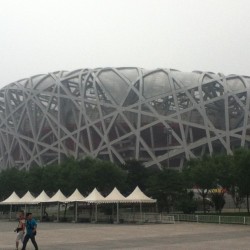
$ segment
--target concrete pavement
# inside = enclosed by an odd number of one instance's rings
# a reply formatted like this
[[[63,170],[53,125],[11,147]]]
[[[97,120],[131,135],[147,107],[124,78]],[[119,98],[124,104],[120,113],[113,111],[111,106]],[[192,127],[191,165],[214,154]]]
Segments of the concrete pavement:
[[[156,224],[137,225],[89,224],[59,223],[39,223],[38,228],[37,240],[40,250],[62,250],[101,249],[150,249],[203,250],[250,250],[250,226],[236,225],[203,224],[197,223]],[[15,239],[16,235],[13,231],[17,223],[0,221],[0,250],[14,249]],[[27,246],[27,250],[34,249],[30,241]]]

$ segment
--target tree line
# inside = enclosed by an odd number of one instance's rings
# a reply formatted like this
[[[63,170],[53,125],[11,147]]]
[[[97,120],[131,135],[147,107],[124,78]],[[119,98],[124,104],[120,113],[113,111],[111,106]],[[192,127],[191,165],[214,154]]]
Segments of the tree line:
[[[247,209],[249,213],[250,177],[250,151],[246,149],[240,149],[235,151],[233,155],[222,154],[202,157],[188,160],[182,172],[165,167],[161,170],[154,168],[145,168],[142,162],[135,160],[131,160],[122,165],[118,165],[110,162],[88,157],[81,160],[77,160],[69,158],[59,165],[56,164],[42,167],[32,167],[27,171],[18,169],[14,167],[0,172],[0,200],[6,199],[14,190],[20,196],[24,195],[28,190],[36,196],[44,189],[51,196],[59,189],[67,196],[71,194],[76,188],[85,196],[96,187],[104,196],[109,194],[115,186],[126,196],[131,193],[137,185],[148,195],[158,200],[158,211],[165,211],[169,212],[175,210],[183,211],[185,213],[192,213],[196,211],[198,206],[201,205],[205,214],[209,196],[216,211],[220,213],[225,203],[224,195],[226,191],[231,196],[237,209],[246,198],[247,202]],[[193,192],[194,187],[199,193],[200,199],[196,199]]]

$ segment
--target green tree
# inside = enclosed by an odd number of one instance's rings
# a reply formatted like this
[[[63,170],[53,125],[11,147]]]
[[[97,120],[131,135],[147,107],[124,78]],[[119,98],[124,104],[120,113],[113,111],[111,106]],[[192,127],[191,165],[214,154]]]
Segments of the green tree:
[[[78,186],[83,178],[83,177],[80,170],[80,162],[72,157],[71,158],[67,158],[63,163],[58,166],[58,179],[56,185],[56,189],[60,188],[63,193],[67,196],[71,195]]]
[[[194,213],[197,209],[198,203],[197,205],[197,200],[194,199],[194,195],[193,191],[186,190],[188,191],[184,192],[183,191],[183,196],[182,194],[177,204],[177,206],[178,210],[179,210],[186,214],[190,214]]]
[[[95,165],[94,166],[94,170],[92,183],[105,195],[107,195],[112,191],[114,187],[116,187],[121,190],[123,190],[125,185],[126,177],[126,173],[119,167],[113,163],[108,161],[103,161],[97,160]]]
[[[247,203],[247,209],[248,213],[250,212],[249,209],[249,205],[250,185],[250,151],[247,149],[242,149],[244,148],[237,150],[234,153],[234,159],[235,169],[237,172],[237,186],[239,189],[239,193],[244,196],[246,197]]]
[[[236,166],[235,162],[234,157],[233,155],[219,154],[221,155],[215,155],[214,158],[215,165],[216,169],[217,177],[218,184],[221,189],[218,195],[223,196],[221,199],[224,199],[224,194],[226,190],[228,194],[230,194],[233,200],[234,204],[236,208],[240,208],[239,207],[243,200],[242,195],[239,191],[239,189],[237,185],[239,177],[239,170]],[[217,202],[219,199],[217,196],[215,199]]]
[[[164,170],[158,172],[150,177],[149,182],[149,186],[148,191],[151,196],[157,199],[158,205],[160,210],[170,212],[170,209],[174,207],[177,203],[178,198],[182,195],[185,189],[184,188],[184,184],[183,177],[181,173],[175,170],[168,169],[164,169]]]
[[[186,176],[188,177],[191,182],[193,186],[197,188],[199,193],[202,198],[203,208],[204,213],[206,213],[206,199],[210,190],[217,187],[217,175],[213,157],[209,156],[204,156],[203,158],[191,159],[187,164]]]
[[[220,192],[213,192],[211,198],[213,203],[215,207],[215,209],[218,213],[222,213],[221,212],[225,204],[225,200],[224,195]]]
[[[29,171],[26,172],[26,184],[27,190],[34,193],[35,194],[39,194],[44,188],[43,182],[43,178],[44,168],[43,167],[39,167],[35,166],[37,167],[31,167]]]
[[[20,171],[16,168],[10,168],[12,169],[7,169],[2,171],[0,174],[0,194],[1,200],[5,199],[14,191],[16,191],[17,194],[21,196],[26,192],[27,188],[26,177],[26,173],[24,170]]]
[[[122,167],[126,172],[127,173],[126,184],[127,184],[126,188],[127,192],[131,192],[136,188],[134,187],[139,186],[142,191],[146,191],[148,184],[148,180],[151,175],[155,172],[159,172],[156,170],[145,168],[142,162],[137,160],[128,160],[130,161],[126,161],[126,162]]]
[[[60,165],[52,165],[44,167],[44,170],[42,178],[42,185],[45,190],[48,190],[48,193],[51,195],[55,193],[60,187],[61,190],[62,186],[62,183],[60,186],[60,175],[61,169],[62,169]],[[67,180],[68,179],[65,179],[65,183]]]

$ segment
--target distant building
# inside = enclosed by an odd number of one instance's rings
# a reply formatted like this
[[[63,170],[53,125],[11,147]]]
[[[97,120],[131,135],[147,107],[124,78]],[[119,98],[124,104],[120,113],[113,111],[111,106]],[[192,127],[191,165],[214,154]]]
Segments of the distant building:
[[[249,146],[250,136],[250,115],[249,111],[250,93],[250,77],[246,76],[232,75],[226,76],[209,72],[199,72],[185,73],[170,69],[147,70],[139,68],[100,68],[96,69],[82,69],[71,72],[61,71],[20,80],[10,84],[0,90],[0,169],[15,166],[22,168],[29,168],[33,165],[42,165],[61,162],[67,156],[78,158],[90,156],[122,163],[129,159],[138,159],[144,161],[146,167],[155,166],[159,167],[166,166],[177,168],[182,168],[186,159],[215,152],[222,152],[231,153],[234,148],[242,146]]]

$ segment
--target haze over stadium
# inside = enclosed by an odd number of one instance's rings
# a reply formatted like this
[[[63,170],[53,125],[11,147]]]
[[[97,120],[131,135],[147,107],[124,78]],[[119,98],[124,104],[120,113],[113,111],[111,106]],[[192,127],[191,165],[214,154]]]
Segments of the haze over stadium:
[[[148,69],[163,68],[172,68],[187,72],[197,70],[228,74],[250,75],[250,47],[249,43],[250,37],[250,3],[246,0],[211,0],[207,1],[191,0],[181,0],[177,1],[165,0],[129,0],[125,1],[115,0],[97,1],[99,0],[86,1],[76,0],[72,1],[64,0],[39,0],[7,1],[3,0],[1,4],[0,13],[0,32],[1,36],[0,43],[0,86],[35,75],[62,70],[71,71],[80,68],[115,67],[139,67]]]

